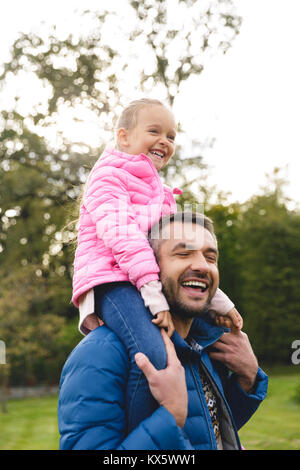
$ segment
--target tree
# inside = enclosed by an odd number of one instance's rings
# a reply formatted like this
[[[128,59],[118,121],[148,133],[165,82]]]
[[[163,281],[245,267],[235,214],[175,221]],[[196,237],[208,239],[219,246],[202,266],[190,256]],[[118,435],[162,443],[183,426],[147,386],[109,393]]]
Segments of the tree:
[[[58,376],[57,366],[61,367],[64,359],[62,352],[66,342],[64,329],[66,324],[66,318],[59,316],[51,308],[51,298],[53,294],[49,288],[48,280],[44,277],[37,273],[38,266],[30,265],[13,271],[1,280],[2,290],[0,300],[1,322],[1,337],[5,338],[6,348],[6,361],[13,374],[14,384],[37,384],[37,378],[47,383],[57,383]],[[47,371],[44,369],[47,364]]]
[[[145,0],[141,1],[129,1],[136,13],[138,21],[136,28],[129,34],[129,40],[141,45],[141,50],[144,50],[147,58],[141,71],[141,87],[146,92],[157,88],[162,91],[163,97],[172,107],[183,85],[192,77],[201,74],[204,68],[205,60],[213,53],[226,53],[239,31],[241,24],[241,18],[236,13],[232,1],[225,0],[204,2],[194,0],[170,2],[162,0]],[[198,182],[196,191],[199,200],[207,198],[202,172],[206,167],[200,154],[195,153],[193,156],[183,157],[180,147],[169,165],[164,168],[161,173],[167,184],[173,185],[175,180],[185,193],[185,197],[179,199],[179,204],[183,205],[185,201],[195,201],[195,197],[190,190],[192,184]],[[193,142],[196,149],[199,142]]]
[[[300,290],[298,281],[300,273],[299,259],[300,253],[299,233],[300,225],[300,215],[295,211],[288,210],[287,201],[284,197],[283,182],[280,178],[276,178],[277,169],[274,174],[263,195],[252,197],[245,205],[240,227],[240,236],[243,285],[241,302],[245,316],[245,324],[258,355],[265,361],[272,363],[281,362],[290,363],[291,347],[292,342],[300,336],[300,329],[298,320],[300,305]]]
[[[241,232],[241,209],[239,204],[224,205],[220,203],[209,207],[206,213],[213,221],[216,235],[218,240],[219,258],[218,262],[220,279],[220,287],[230,298],[235,304],[237,309],[243,314],[241,302],[241,294],[244,284],[243,273],[243,260],[241,250],[241,242],[240,238]]]
[[[299,230],[300,226],[300,214],[295,210],[289,210],[289,201],[285,194],[286,181],[281,169],[275,168],[272,174],[267,176],[267,182],[260,194],[252,197],[243,204],[229,204],[222,200],[217,204],[211,205],[205,213],[213,219],[218,242],[220,257],[219,261],[220,287],[234,302],[244,319],[244,329],[249,336],[255,352],[261,361],[271,364],[278,363],[291,364],[291,346],[294,340],[300,337],[300,329],[298,320],[300,305],[300,290],[298,281],[300,272],[299,260],[300,254]]]
[[[70,243],[76,236],[75,224],[69,223],[77,217],[78,207],[77,200],[91,168],[108,139],[113,137],[111,125],[123,104],[130,98],[124,91],[133,77],[132,86],[139,86],[144,95],[157,90],[171,105],[184,82],[202,71],[204,54],[219,50],[225,52],[238,32],[240,21],[230,0],[216,0],[208,2],[204,11],[200,0],[178,1],[176,5],[182,12],[181,23],[175,24],[172,15],[173,1],[145,0],[140,2],[127,1],[128,12],[134,19],[132,28],[122,21],[118,13],[111,10],[82,13],[89,23],[88,33],[73,32],[60,38],[55,28],[43,29],[43,34],[20,34],[12,46],[10,62],[3,65],[0,77],[0,92],[11,97],[0,116],[0,275],[7,290],[0,293],[0,303],[2,304],[0,338],[12,338],[10,330],[20,339],[29,362],[22,365],[17,349],[11,343],[8,348],[14,380],[32,381],[38,377],[44,380],[47,374],[41,373],[44,362],[51,369],[51,358],[46,353],[43,343],[45,336],[48,350],[58,355],[58,343],[65,356],[79,338],[73,333],[67,338],[61,338],[57,331],[77,322],[77,310],[70,304],[73,254],[74,248]],[[162,175],[166,182],[187,188],[191,180],[187,175],[187,169],[193,169],[195,182],[199,180],[203,164],[201,154],[188,159],[182,158],[180,148],[172,162]],[[71,139],[62,123],[70,118],[73,128],[84,124],[85,119],[89,119],[99,137],[91,142],[83,138]],[[10,83],[20,80],[25,84],[30,78],[30,91],[11,95]],[[9,300],[7,292],[17,292],[9,309],[4,307]],[[107,26],[113,23],[118,29],[118,42]],[[141,61],[141,49],[147,56],[147,61]],[[32,98],[29,104],[23,99],[28,93]]]

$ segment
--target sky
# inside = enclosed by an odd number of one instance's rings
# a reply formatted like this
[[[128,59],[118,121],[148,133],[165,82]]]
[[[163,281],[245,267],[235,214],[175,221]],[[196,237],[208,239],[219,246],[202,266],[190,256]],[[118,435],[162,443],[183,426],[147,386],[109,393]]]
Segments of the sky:
[[[282,173],[289,182],[286,193],[292,200],[290,208],[300,207],[299,177],[300,173],[300,143],[299,134],[300,92],[300,30],[299,26],[300,8],[300,0],[234,0],[243,21],[240,32],[229,51],[224,55],[218,55],[207,61],[203,72],[183,88],[175,103],[175,110],[189,139],[196,138],[203,141],[213,139],[214,143],[212,147],[204,151],[204,160],[209,166],[209,184],[216,185],[218,189],[232,193],[228,200],[243,202],[256,193],[266,184],[266,174],[271,173],[276,166],[283,169]],[[36,29],[43,21],[53,24],[59,21],[67,25],[71,20],[73,11],[82,7],[82,0],[63,1],[59,0],[11,0],[0,7],[0,62],[7,60],[9,47],[19,31],[27,32],[32,28]],[[84,9],[97,9],[100,0],[85,0]],[[110,0],[109,4],[119,8],[120,0]]]

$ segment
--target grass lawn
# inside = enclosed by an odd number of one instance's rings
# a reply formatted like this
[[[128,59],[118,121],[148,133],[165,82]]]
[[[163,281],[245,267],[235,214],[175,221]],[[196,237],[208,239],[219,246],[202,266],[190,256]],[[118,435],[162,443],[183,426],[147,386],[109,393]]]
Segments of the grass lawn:
[[[0,413],[0,450],[57,450],[59,437],[57,426],[57,397],[48,397],[44,398],[29,398],[21,400],[7,401],[7,414]]]
[[[269,380],[268,396],[251,419],[239,432],[240,439],[245,448],[249,450],[300,450],[300,403],[295,400],[296,389],[300,389],[300,367],[291,366],[283,370],[268,372]]]
[[[270,373],[269,394],[257,412],[248,423],[239,432],[242,443],[247,450],[300,450],[300,404],[294,400],[295,390],[300,387],[300,375],[297,367],[290,367],[284,370]],[[7,402],[7,414],[0,413],[0,450],[57,450],[59,437],[57,426],[57,396],[44,398],[17,400]]]

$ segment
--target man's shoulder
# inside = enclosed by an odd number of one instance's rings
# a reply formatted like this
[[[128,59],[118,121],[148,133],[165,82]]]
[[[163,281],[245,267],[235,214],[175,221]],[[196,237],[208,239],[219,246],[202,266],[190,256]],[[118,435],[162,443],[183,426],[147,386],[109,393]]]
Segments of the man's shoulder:
[[[118,338],[113,331],[106,326],[104,325],[98,327],[93,330],[80,341],[76,347],[77,348],[87,344],[102,343],[109,341],[110,343],[119,344],[122,348],[122,344]]]
[[[115,334],[110,329],[105,326],[101,326],[90,332],[84,339],[82,339],[70,354],[64,366],[63,373],[67,370],[76,368],[79,369],[88,367],[94,369],[110,368],[112,370],[122,370],[126,372],[129,365],[128,356],[125,347]]]

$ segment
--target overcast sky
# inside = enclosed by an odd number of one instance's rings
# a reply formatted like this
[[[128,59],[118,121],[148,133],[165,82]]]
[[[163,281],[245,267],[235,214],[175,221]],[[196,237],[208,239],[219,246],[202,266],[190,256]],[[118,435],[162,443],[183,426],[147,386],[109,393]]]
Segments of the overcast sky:
[[[204,72],[177,98],[176,109],[189,137],[197,137],[201,139],[212,138],[216,139],[213,148],[205,152],[205,160],[210,166],[210,184],[217,184],[218,188],[232,193],[231,201],[237,200],[243,201],[258,191],[259,187],[265,183],[265,173],[270,173],[275,166],[288,167],[285,173],[290,182],[287,193],[296,203],[300,203],[299,177],[300,173],[300,141],[299,137],[300,83],[300,30],[299,26],[300,10],[300,0],[234,0],[243,19],[240,35],[235,39],[232,47],[225,56],[214,58],[207,64]],[[8,60],[8,48],[20,30],[26,32],[32,27],[36,27],[44,20],[51,23],[63,20],[67,26],[72,11],[82,7],[82,1],[42,0],[11,0],[0,7],[0,61]],[[84,9],[97,9],[100,0],[84,0]],[[120,0],[110,0],[109,4],[121,5]]]

